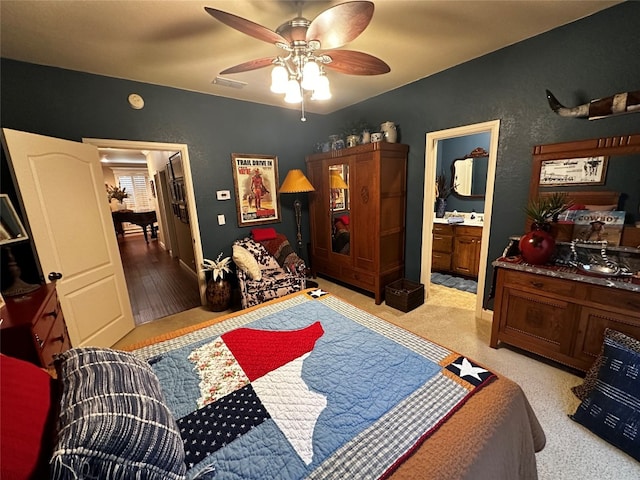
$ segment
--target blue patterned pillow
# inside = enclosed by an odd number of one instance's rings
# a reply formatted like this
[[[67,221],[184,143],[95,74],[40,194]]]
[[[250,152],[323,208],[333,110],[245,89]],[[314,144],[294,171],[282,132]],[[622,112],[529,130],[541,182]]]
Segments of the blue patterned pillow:
[[[165,405],[158,380],[149,365],[129,353],[97,348],[76,348],[63,353],[55,362],[61,387],[60,411],[57,432],[58,437],[51,462],[51,478],[60,479],[92,478],[109,479],[146,479],[150,480],[183,479],[186,471],[184,448],[175,419]]]
[[[580,405],[571,418],[584,426],[600,437],[624,451],[640,462],[640,354],[631,350],[609,338],[605,338],[604,345],[603,362],[600,368],[595,386],[592,392]]]

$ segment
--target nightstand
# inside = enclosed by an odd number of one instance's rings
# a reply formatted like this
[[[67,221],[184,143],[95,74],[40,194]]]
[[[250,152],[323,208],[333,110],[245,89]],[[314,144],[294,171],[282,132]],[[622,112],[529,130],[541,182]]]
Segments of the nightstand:
[[[57,295],[55,283],[49,283],[42,286],[37,290],[27,295],[5,298],[6,304],[0,311],[2,322],[0,326],[0,351],[4,354],[26,360],[48,369],[53,369],[53,356],[69,349],[71,345],[64,317]]]

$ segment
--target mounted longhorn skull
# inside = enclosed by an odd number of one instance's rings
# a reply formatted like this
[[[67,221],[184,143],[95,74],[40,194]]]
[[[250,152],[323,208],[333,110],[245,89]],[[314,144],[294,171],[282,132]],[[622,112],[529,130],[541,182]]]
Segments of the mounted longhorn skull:
[[[559,115],[564,117],[587,118],[590,120],[604,118],[609,116],[629,113],[640,112],[640,91],[620,93],[609,97],[593,100],[588,103],[571,108],[564,107],[549,90],[546,90],[547,98],[550,106],[553,111]]]

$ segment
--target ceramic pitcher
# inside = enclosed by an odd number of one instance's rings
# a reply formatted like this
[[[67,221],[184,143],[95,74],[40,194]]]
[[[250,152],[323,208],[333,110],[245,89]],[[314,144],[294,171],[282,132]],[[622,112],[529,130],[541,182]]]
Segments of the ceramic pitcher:
[[[386,142],[393,143],[397,142],[397,132],[396,125],[392,121],[388,121],[381,124],[380,128],[384,138]]]

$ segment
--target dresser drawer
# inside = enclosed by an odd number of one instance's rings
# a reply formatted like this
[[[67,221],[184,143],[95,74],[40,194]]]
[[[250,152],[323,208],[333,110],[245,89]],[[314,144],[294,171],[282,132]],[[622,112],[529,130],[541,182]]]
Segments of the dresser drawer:
[[[42,309],[39,315],[35,320],[35,322],[32,327],[33,334],[36,341],[39,339],[44,340],[47,336],[57,318],[62,315],[57,295],[55,292],[48,300]]]
[[[619,308],[628,311],[628,314],[636,316],[640,319],[640,293],[612,288],[593,286],[588,287],[587,300],[600,304]]]
[[[358,286],[366,287],[370,287],[375,286],[375,279],[374,275],[359,271],[356,271],[349,268],[343,268],[341,273],[342,273],[341,279],[345,279],[345,281],[350,282]]]
[[[516,285],[528,288],[536,291],[565,296],[573,296],[576,292],[576,283],[566,280],[539,275],[512,271],[505,271],[505,284]]]
[[[448,235],[453,235],[454,231],[453,226],[448,224],[444,224],[434,223],[433,226],[433,234]]]
[[[446,235],[434,234],[433,237],[433,243],[432,250],[436,252],[451,253],[453,252],[453,236]]]
[[[71,347],[65,322],[61,314],[60,316],[55,320],[47,338],[43,339],[43,343],[40,349],[40,356],[42,361],[42,365],[46,368],[53,368],[53,356],[71,348]]]
[[[456,226],[455,235],[458,236],[468,236],[480,238],[482,237],[482,227],[476,226],[462,226],[458,225],[460,226]]]
[[[437,270],[447,270],[447,271],[451,269],[451,262],[452,254],[448,253],[444,253],[433,251],[432,254],[432,269]]]

